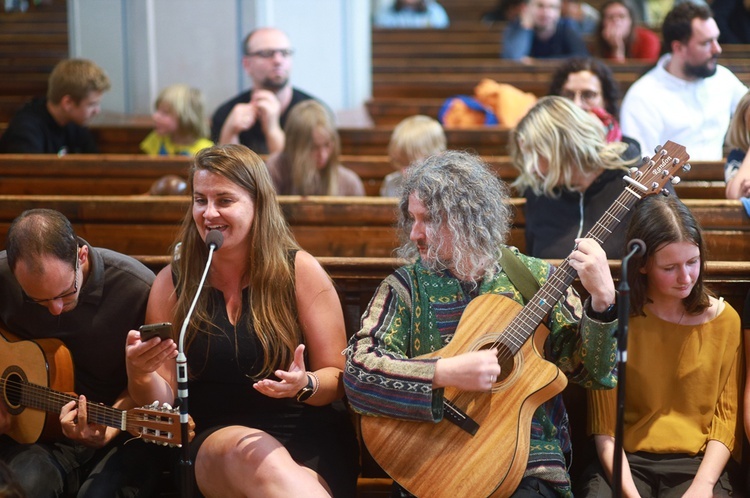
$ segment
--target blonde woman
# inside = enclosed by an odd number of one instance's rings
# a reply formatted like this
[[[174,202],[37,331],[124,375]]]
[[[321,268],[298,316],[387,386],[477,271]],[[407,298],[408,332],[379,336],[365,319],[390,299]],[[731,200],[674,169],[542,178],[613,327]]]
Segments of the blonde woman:
[[[175,84],[164,88],[157,97],[155,104],[155,110],[152,117],[156,128],[141,142],[140,147],[142,151],[152,156],[163,155],[182,155],[193,156],[201,149],[212,146],[213,142],[207,138],[209,132],[207,120],[204,113],[204,102],[200,90],[181,84]]]
[[[620,142],[606,143],[604,127],[601,122],[566,98],[551,96],[540,99],[514,130],[511,142],[511,154],[513,163],[520,173],[513,186],[526,198],[525,213],[526,253],[535,257],[553,259],[565,258],[575,247],[575,239],[585,236],[623,190],[622,178],[632,161],[622,157],[628,146]],[[618,230],[603,245],[609,259],[621,257],[623,245],[622,230]]]
[[[339,164],[340,139],[329,111],[317,101],[309,100],[296,105],[290,113],[285,126],[286,141],[283,151],[268,158],[267,166],[278,195],[310,195],[361,196],[365,195],[364,185],[356,173]]]
[[[441,124],[435,119],[422,115],[415,115],[404,119],[394,128],[390,140],[388,150],[390,160],[396,171],[386,176],[380,190],[380,195],[386,197],[399,197],[405,169],[415,161],[445,151],[447,147],[447,140]]]

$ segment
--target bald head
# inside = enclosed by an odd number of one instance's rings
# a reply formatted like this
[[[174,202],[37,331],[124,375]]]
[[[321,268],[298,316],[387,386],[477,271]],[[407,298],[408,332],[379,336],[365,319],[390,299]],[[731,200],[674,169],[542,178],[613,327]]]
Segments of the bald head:
[[[253,83],[253,88],[270,90],[276,92],[288,86],[292,63],[292,48],[290,40],[284,32],[275,28],[258,28],[249,33],[244,40],[244,49],[243,66]]]

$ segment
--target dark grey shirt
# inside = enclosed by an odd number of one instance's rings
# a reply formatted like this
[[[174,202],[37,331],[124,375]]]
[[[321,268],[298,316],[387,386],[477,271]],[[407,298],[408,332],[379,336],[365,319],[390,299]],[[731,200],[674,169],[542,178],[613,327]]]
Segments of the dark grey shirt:
[[[74,364],[76,393],[86,395],[89,400],[111,405],[128,385],[125,364],[125,344],[128,331],[139,327],[144,321],[148,297],[154,278],[153,272],[133,258],[107,249],[90,247],[82,238],[78,242],[89,247],[90,273],[80,292],[78,304],[73,310],[54,317],[44,306],[26,301],[21,288],[9,269],[6,251],[0,252],[0,318],[11,332],[23,339],[59,338],[71,352]]]

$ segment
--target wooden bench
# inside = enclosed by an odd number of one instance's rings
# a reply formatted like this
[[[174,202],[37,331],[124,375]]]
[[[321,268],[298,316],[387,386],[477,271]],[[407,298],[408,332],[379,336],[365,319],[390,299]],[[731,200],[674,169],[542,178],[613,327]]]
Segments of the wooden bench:
[[[152,255],[167,254],[189,205],[188,197],[108,196],[0,196],[0,240],[4,241],[10,222],[25,209],[44,207],[59,210],[71,220],[80,235],[94,245],[104,246],[131,255]],[[279,201],[294,234],[301,246],[316,256],[369,257],[391,257],[398,244],[395,227],[397,199],[373,197],[354,198],[338,197],[314,197],[280,196]],[[750,251],[750,218],[744,213],[740,201],[685,199],[686,204],[703,226],[711,260],[746,260]],[[515,215],[508,242],[524,250],[524,199],[512,198],[510,202],[514,209]]]
[[[140,154],[139,144],[153,128],[150,118],[143,116],[121,116],[109,115],[96,119],[90,128],[102,153],[131,154]],[[476,128],[446,131],[449,148],[461,150],[470,150],[483,155],[502,155],[507,154],[508,129],[493,127],[480,127]],[[341,153],[345,155],[379,155],[386,154],[393,126],[378,126],[369,128],[359,128],[343,127],[338,129],[341,141]]]
[[[50,154],[1,154],[0,159],[0,195],[130,195],[145,194],[156,179],[169,174],[185,177],[191,160],[185,156],[160,157],[126,154],[73,154],[61,157]],[[724,199],[723,162],[701,162],[693,165],[693,171],[683,175],[683,181],[675,188],[681,198]],[[342,164],[355,171],[364,182],[367,195],[378,196],[383,179],[394,170],[387,156],[381,155],[353,156],[347,155],[340,158]],[[511,164],[509,156],[487,156],[483,158],[490,163],[500,178],[511,183],[517,176],[517,171]]]
[[[3,76],[0,81],[0,122],[7,122],[20,107],[30,98],[46,94],[48,75],[58,62],[68,57],[68,32],[66,3],[57,1],[37,5],[31,1],[27,12],[5,12],[0,9],[0,65],[3,69]]]

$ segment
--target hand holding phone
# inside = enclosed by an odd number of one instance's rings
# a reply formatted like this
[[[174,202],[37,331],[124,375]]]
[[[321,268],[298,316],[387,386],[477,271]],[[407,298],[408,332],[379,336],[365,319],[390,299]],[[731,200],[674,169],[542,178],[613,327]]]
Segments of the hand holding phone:
[[[145,342],[150,339],[157,336],[162,340],[164,340],[172,338],[172,323],[168,322],[161,322],[163,323],[158,323],[143,325],[138,329],[141,335],[141,341]]]

